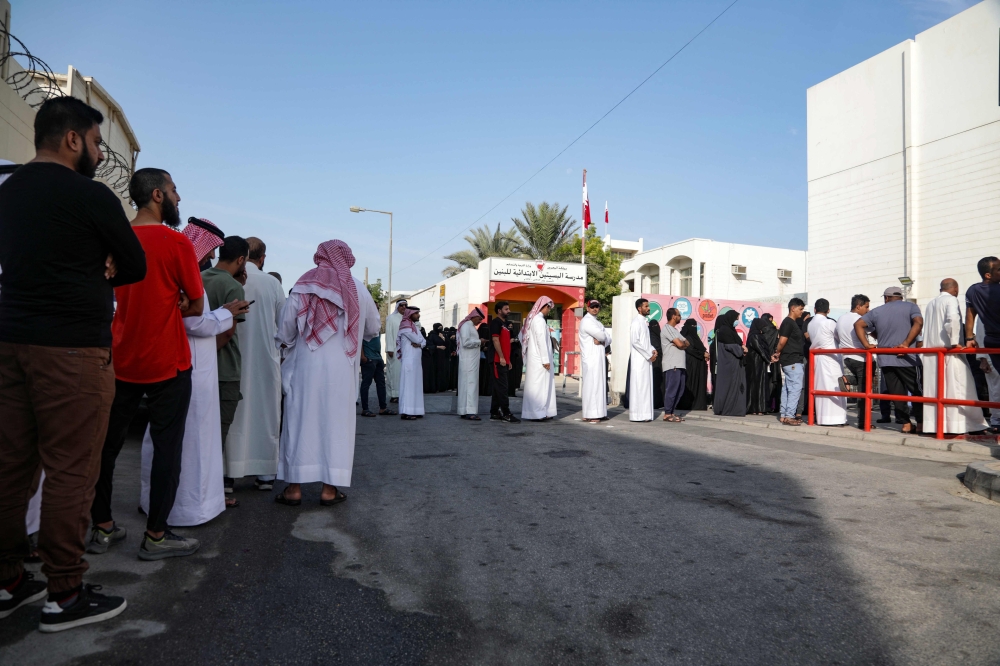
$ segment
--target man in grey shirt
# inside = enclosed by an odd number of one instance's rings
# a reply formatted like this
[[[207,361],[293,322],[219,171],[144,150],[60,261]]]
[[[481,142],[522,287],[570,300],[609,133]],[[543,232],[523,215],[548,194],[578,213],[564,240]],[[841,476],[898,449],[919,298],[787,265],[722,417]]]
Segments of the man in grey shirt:
[[[676,327],[682,320],[678,310],[674,308],[669,308],[666,313],[666,322],[661,328],[660,334],[663,352],[662,367],[663,374],[664,406],[663,420],[673,422],[684,421],[679,417],[674,415],[674,411],[685,390],[686,384],[686,355],[684,350],[690,343],[682,336]]]
[[[855,331],[862,346],[867,349],[873,348],[866,338],[866,331],[876,338],[878,348],[909,348],[919,336],[923,325],[923,319],[917,305],[903,300],[902,291],[900,287],[889,287],[884,292],[884,305],[874,308],[855,322]],[[915,356],[904,354],[880,354],[878,359],[889,394],[923,396],[917,373],[920,362]],[[903,433],[914,432],[906,400],[895,402],[897,421],[903,422]],[[922,432],[922,403],[914,402],[913,413],[917,423],[916,432]]]

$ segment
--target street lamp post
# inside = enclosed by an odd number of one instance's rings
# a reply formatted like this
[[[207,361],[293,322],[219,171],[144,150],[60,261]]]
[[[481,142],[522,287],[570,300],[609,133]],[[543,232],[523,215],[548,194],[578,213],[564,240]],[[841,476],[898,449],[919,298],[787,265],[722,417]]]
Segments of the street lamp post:
[[[372,212],[389,215],[390,221],[389,252],[388,277],[388,287],[387,314],[390,313],[389,305],[391,304],[392,292],[392,257],[393,235],[393,213],[388,211],[383,211],[371,209],[366,209],[354,206],[349,208],[352,213]]]

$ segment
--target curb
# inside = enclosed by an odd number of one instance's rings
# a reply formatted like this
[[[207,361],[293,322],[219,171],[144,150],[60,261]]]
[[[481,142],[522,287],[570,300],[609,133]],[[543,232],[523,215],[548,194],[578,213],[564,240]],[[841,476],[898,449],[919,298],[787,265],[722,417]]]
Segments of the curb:
[[[915,448],[971,454],[988,457],[1000,458],[1000,448],[995,437],[981,439],[986,440],[981,442],[968,439],[952,439],[938,440],[932,437],[908,435],[892,432],[865,432],[852,426],[839,427],[809,426],[804,424],[798,428],[801,432],[813,435],[825,435],[842,439],[847,439]],[[780,430],[787,433],[793,429],[775,420],[771,422],[762,422],[731,417],[725,417],[688,413],[684,415],[686,419],[715,422],[766,429]],[[1000,483],[997,484],[997,493],[1000,498]]]
[[[968,464],[963,481],[964,485],[971,491],[992,501],[1000,501],[1000,462],[979,461]]]

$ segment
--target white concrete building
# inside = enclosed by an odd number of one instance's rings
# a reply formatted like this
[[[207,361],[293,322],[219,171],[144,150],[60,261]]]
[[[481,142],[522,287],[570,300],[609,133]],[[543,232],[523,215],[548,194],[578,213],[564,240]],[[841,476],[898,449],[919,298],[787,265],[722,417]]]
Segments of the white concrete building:
[[[853,294],[864,293],[878,302],[885,287],[899,284],[901,275],[914,280],[910,298],[922,305],[937,295],[940,279],[954,277],[963,289],[980,280],[975,263],[984,255],[1000,255],[1000,49],[1000,0],[986,0],[942,23],[807,90],[808,154],[809,291],[812,296],[828,298],[834,307],[846,307]]]
[[[728,243],[694,238],[638,253],[621,265],[624,274],[623,291],[647,294],[667,294],[702,298],[782,302],[794,296],[804,297],[806,290],[806,255],[805,251]]]
[[[643,252],[643,239],[639,237],[638,241],[630,241],[618,239],[613,239],[610,234],[606,234],[603,239],[604,247],[606,251],[610,251],[614,256],[618,257],[622,262],[632,258],[637,254]]]

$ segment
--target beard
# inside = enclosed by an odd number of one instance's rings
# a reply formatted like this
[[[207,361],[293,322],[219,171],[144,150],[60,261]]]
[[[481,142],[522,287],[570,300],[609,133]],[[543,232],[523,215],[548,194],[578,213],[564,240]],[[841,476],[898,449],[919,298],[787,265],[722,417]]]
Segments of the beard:
[[[163,219],[163,223],[172,228],[177,229],[181,223],[179,209],[169,198],[164,197],[163,203],[161,209]]]
[[[93,158],[85,141],[83,143],[83,150],[77,160],[75,167],[76,172],[88,178],[92,179],[96,176],[96,172],[98,164]]]

